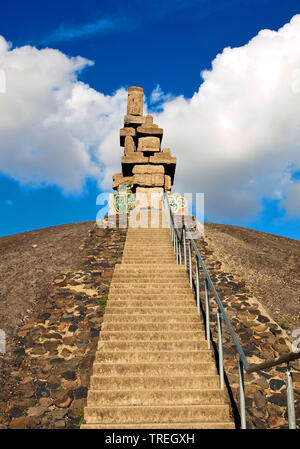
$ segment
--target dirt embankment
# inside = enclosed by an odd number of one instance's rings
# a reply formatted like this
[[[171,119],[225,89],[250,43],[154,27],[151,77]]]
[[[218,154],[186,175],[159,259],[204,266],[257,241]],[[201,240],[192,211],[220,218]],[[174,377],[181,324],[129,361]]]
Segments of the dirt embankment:
[[[215,254],[222,263],[223,269],[244,279],[247,285],[266,308],[274,320],[287,330],[287,333],[291,336],[292,331],[300,328],[300,241],[236,226],[209,223],[205,223],[205,237]]]
[[[78,269],[82,252],[80,248],[94,222],[83,222],[79,223],[61,225],[22,233],[0,238],[0,328],[6,332],[7,352],[11,352],[11,341],[27,312],[38,306],[37,302],[39,297],[47,294],[47,289],[57,274],[65,271]]]
[[[108,292],[115,264],[120,262],[127,230],[99,229],[94,222],[89,222],[55,227],[0,239],[0,249],[2,254],[1,271],[2,286],[0,307],[2,328],[7,332],[7,352],[0,355],[0,428],[78,428],[82,420],[82,411],[85,406],[92,368]]]

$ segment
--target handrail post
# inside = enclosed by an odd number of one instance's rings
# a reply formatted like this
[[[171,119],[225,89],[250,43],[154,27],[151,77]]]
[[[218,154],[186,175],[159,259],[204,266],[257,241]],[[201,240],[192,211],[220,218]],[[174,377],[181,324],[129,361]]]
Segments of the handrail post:
[[[181,242],[182,241],[178,240],[178,246],[179,250],[178,255],[179,253],[179,258],[178,263],[181,264],[182,264],[182,247]]]
[[[289,429],[296,429],[295,407],[294,402],[294,397],[293,384],[292,375],[290,371],[289,362],[287,362],[287,366],[285,375],[286,377],[286,385],[287,405],[287,409],[288,419]]]
[[[169,208],[167,209],[168,213],[168,216],[167,214],[168,218],[168,222],[170,231],[170,235],[172,236],[172,232],[171,219],[171,212]]]
[[[183,229],[183,237],[184,253],[184,262],[185,268],[187,271],[187,261],[186,246],[186,232],[184,228]]]
[[[207,278],[205,278],[205,305],[206,313],[205,311],[206,317],[206,338],[208,345],[208,350],[210,347],[210,315],[209,296],[209,288]]]
[[[200,313],[200,298],[199,281],[199,263],[197,255],[196,258],[196,290],[197,308],[199,315]]]
[[[220,385],[221,389],[224,389],[224,375],[223,356],[223,350],[222,331],[222,327],[221,314],[220,310],[218,310],[217,315],[218,335],[218,343],[219,363],[219,367]]]
[[[238,363],[239,373],[239,393],[240,413],[241,425],[241,429],[246,429],[246,418],[245,403],[245,399],[244,378],[244,368],[243,363],[241,359],[239,359],[239,365]]]
[[[189,249],[188,247],[189,251],[189,273],[190,287],[192,288],[193,283],[192,280],[192,254],[191,245],[191,241],[189,238]]]
[[[173,221],[172,225],[173,225],[172,229],[173,227],[173,243],[174,251],[176,254],[176,235],[174,223]]]

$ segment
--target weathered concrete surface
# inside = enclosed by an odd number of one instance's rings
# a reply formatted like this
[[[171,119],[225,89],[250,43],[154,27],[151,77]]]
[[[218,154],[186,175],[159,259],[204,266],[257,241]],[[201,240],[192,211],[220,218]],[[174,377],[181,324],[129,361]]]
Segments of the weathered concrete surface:
[[[164,186],[164,175],[162,174],[156,173],[148,174],[135,174],[134,177],[134,184],[136,184],[140,186],[157,187]]]
[[[133,183],[133,177],[125,177],[121,174],[123,173],[113,174],[113,186],[112,186],[114,190],[117,190],[120,185],[131,184]]]
[[[138,116],[143,114],[143,89],[140,87],[133,86],[128,88],[128,92],[127,111],[127,115],[133,115]]]
[[[145,164],[149,162],[149,157],[147,157],[143,156],[143,154],[139,152],[135,152],[121,157],[121,161],[122,165],[125,164]]]
[[[126,125],[130,125],[132,126],[137,125],[141,125],[145,123],[145,116],[139,115],[128,115],[128,114],[124,116],[124,124]]]
[[[173,164],[175,167],[176,163],[176,157],[172,157],[167,154],[168,153],[158,152],[160,153],[155,153],[154,155],[149,157],[149,162],[155,164]]]
[[[133,172],[135,174],[147,174],[145,173],[151,174],[155,174],[153,173],[160,174],[164,174],[164,166],[162,165],[136,165],[135,167],[134,165]]]
[[[135,128],[131,127],[125,127],[120,129],[120,146],[124,146],[125,142],[125,138],[128,136],[130,136],[134,138],[136,137],[136,132]]]
[[[158,137],[161,140],[163,136],[163,129],[161,128],[156,127],[152,125],[148,126],[147,127],[145,123],[144,125],[137,127],[137,135],[141,137],[149,135]]]
[[[119,176],[114,176],[113,183],[113,189],[118,190],[120,185],[127,183],[131,183],[134,191],[137,186],[150,188],[155,187],[161,187],[170,192],[174,178],[176,163],[176,158],[172,158],[170,149],[165,149],[161,153],[161,142],[163,135],[163,129],[158,127],[153,121],[152,115],[143,116],[143,89],[139,87],[133,86],[128,88],[127,115],[124,116],[124,127],[120,129],[120,145],[124,147],[124,155],[121,159],[122,171],[123,179]],[[165,165],[164,171],[159,171],[156,169],[143,170],[139,169],[135,170],[135,166],[140,164],[159,165]],[[168,175],[164,178],[157,176],[149,176],[154,175],[162,174]],[[160,156],[157,158],[150,156],[152,154]],[[133,180],[128,178],[133,176]]]
[[[129,155],[133,153],[134,153],[135,149],[135,145],[134,140],[132,136],[127,136],[125,137],[124,148],[124,153],[125,155]]]
[[[157,137],[149,136],[145,136],[147,137],[140,137],[138,140],[138,146],[137,151],[146,151],[159,152],[160,150],[160,139]]]
[[[169,175],[165,175],[164,182],[164,186],[165,190],[171,190],[171,177]]]

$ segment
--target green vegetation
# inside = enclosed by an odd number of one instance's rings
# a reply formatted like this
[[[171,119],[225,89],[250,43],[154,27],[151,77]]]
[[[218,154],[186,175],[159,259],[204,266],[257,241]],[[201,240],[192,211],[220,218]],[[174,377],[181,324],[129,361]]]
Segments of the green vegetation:
[[[98,305],[99,305],[104,308],[105,308],[107,303],[108,297],[107,295],[97,301]]]
[[[84,415],[84,410],[85,409],[82,408],[78,409],[78,413],[77,416],[79,420],[79,422],[75,425],[79,427],[83,424],[85,424]]]
[[[278,323],[281,328],[285,330],[288,330],[289,329],[289,325],[286,321],[282,320],[283,321],[279,321]]]

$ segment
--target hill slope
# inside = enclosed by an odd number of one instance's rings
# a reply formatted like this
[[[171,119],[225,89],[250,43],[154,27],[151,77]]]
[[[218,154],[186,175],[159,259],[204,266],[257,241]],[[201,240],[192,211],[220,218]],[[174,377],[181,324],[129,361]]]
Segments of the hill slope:
[[[82,222],[51,227],[17,234],[0,238],[0,328],[6,332],[8,345],[8,351],[10,341],[27,310],[32,308],[39,297],[45,294],[49,285],[56,275],[63,271],[76,270],[80,261],[81,254],[80,247],[86,237],[94,222]]]
[[[59,226],[6,237],[0,239],[0,327],[7,332],[7,353],[0,356],[0,428],[74,428],[80,425],[82,408],[86,406],[86,398],[107,296],[115,264],[121,260],[126,230],[99,230],[93,221]],[[278,308],[277,319],[288,321],[291,331],[296,326],[300,309],[298,300],[299,242],[233,226],[207,224],[205,228],[205,238],[197,241],[198,246],[246,353],[253,360],[267,360],[281,353],[287,352],[286,335],[270,318]],[[282,367],[268,371],[267,380],[250,375],[246,380],[249,427],[261,428],[285,426],[285,394]],[[227,344],[225,354],[225,368],[236,402],[237,396],[236,352],[233,347]],[[295,394],[299,420],[299,384],[300,366],[295,366]],[[258,289],[260,302],[270,311],[269,315],[264,312],[254,296]],[[283,301],[288,286],[290,302]],[[224,325],[224,343],[229,337]],[[216,329],[212,320],[212,332],[215,338]],[[256,382],[260,389],[258,397]],[[247,294],[245,284],[249,286]]]
[[[300,328],[300,242],[295,240],[258,231],[236,226],[209,223],[205,223],[205,238],[218,259],[222,262],[222,268],[227,271],[242,278],[252,291],[266,308],[275,321],[288,328],[286,333],[290,334],[295,329]]]
[[[300,271],[300,242],[290,239],[236,226],[205,223],[205,237],[211,248],[222,263],[224,269],[244,279],[247,284],[277,322],[288,326],[288,332],[300,327],[299,275]],[[81,253],[80,246],[95,222],[82,222],[51,227],[0,238],[0,328],[5,330],[8,337],[12,335],[28,309],[32,307],[37,297],[44,293],[52,280],[59,272],[76,269],[80,261]]]

